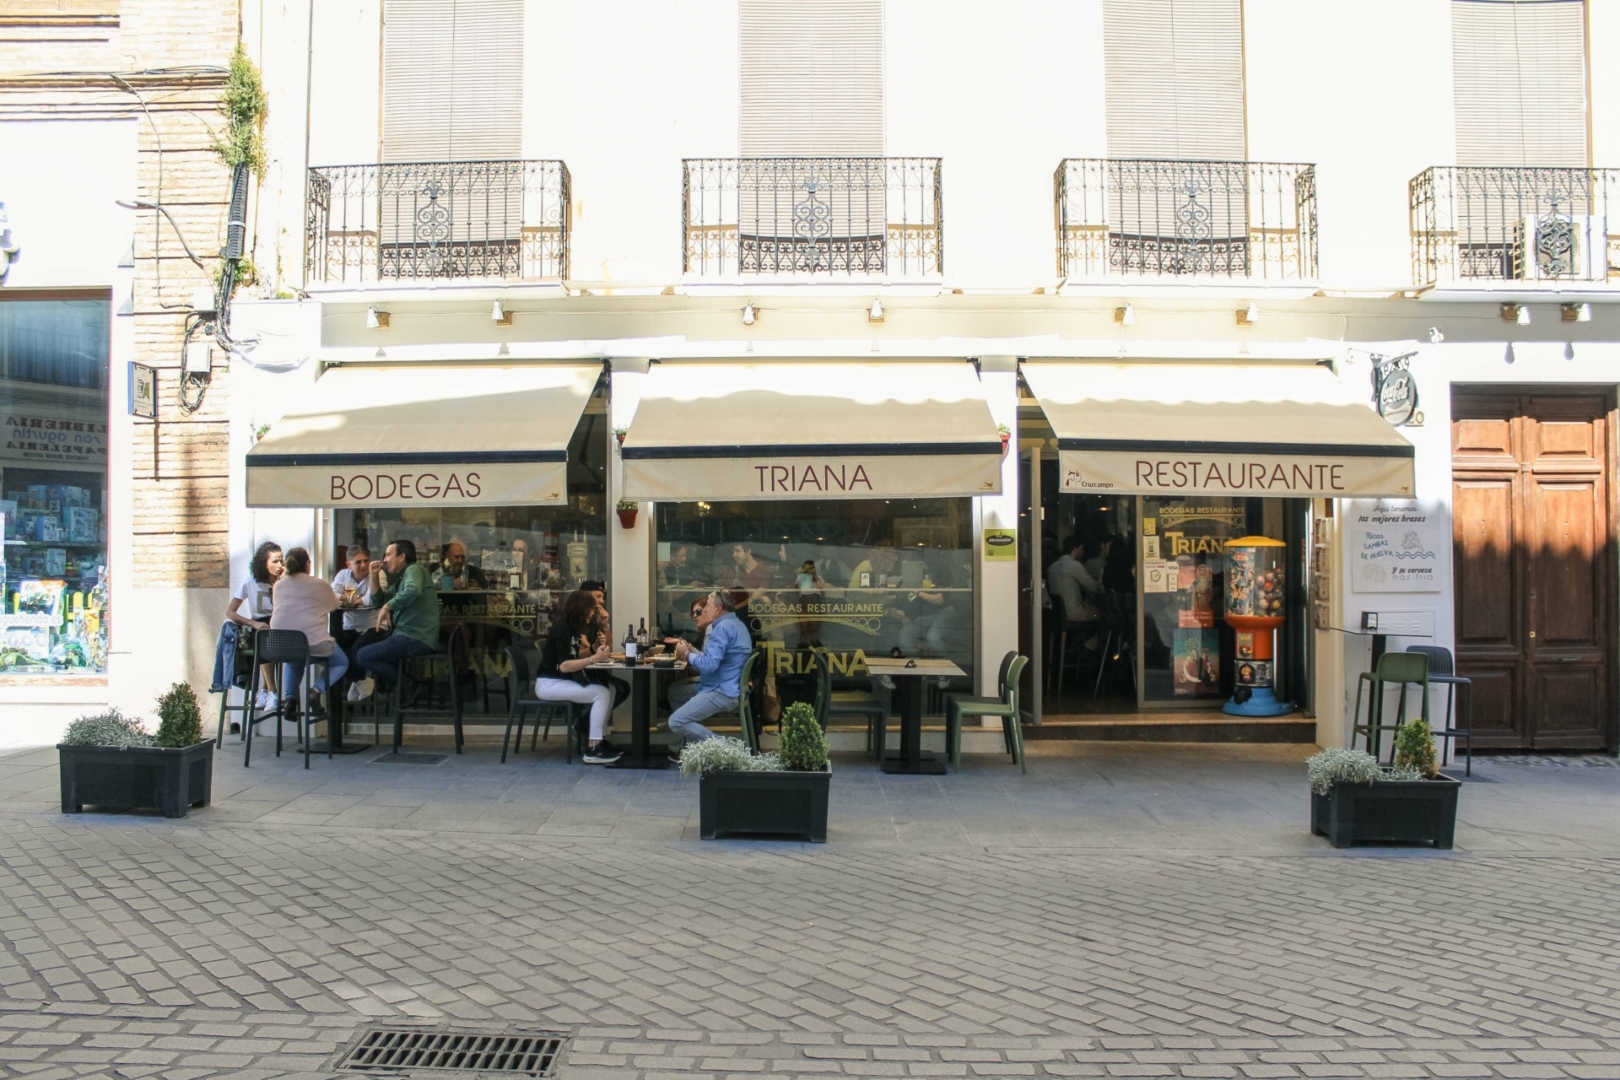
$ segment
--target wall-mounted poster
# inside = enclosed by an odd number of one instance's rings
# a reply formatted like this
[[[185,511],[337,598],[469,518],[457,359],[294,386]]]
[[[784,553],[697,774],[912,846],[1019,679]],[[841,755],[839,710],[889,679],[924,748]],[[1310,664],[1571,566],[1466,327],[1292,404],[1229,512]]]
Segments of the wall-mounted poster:
[[[1346,539],[1353,591],[1361,593],[1441,592],[1442,547],[1450,541],[1450,527],[1444,515],[1411,500],[1354,501],[1346,517]]]

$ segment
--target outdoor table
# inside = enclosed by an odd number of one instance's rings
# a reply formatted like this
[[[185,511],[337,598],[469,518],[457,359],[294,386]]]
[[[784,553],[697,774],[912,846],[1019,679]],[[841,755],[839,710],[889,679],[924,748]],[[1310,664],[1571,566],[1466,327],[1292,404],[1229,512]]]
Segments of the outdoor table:
[[[921,727],[923,696],[923,677],[962,676],[967,674],[951,661],[940,659],[868,658],[866,662],[872,676],[888,676],[895,680],[897,705],[901,720],[901,743],[899,757],[884,756],[881,767],[884,773],[943,775],[946,771],[945,763],[933,754],[921,751]]]
[[[679,662],[671,667],[658,667],[650,660],[632,665],[619,661],[591,665],[587,670],[606,672],[628,672],[632,681],[632,728],[630,749],[608,768],[663,769],[670,765],[667,755],[653,753],[650,748],[650,733],[655,685],[654,674],[665,671],[684,671],[687,665]]]

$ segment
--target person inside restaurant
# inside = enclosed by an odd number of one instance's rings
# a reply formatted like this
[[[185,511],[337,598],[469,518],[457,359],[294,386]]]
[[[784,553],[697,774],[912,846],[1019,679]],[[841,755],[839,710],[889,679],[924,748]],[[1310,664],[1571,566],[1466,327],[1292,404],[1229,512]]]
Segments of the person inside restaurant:
[[[583,760],[588,764],[611,764],[622,755],[607,741],[606,732],[612,709],[614,693],[611,687],[592,681],[587,670],[591,665],[609,662],[612,650],[605,640],[592,643],[590,637],[599,602],[591,592],[581,589],[568,595],[555,615],[543,641],[535,688],[536,697],[543,701],[561,701],[590,705],[587,745]]]
[[[468,562],[466,544],[456,538],[445,543],[441,562],[430,572],[441,591],[486,590],[490,588],[489,581],[481,568]]]
[[[1084,636],[1078,638],[1087,651],[1094,651],[1100,644],[1102,586],[1099,579],[1088,568],[1088,563],[1097,566],[1100,573],[1105,557],[1103,542],[1094,539],[1085,540],[1076,534],[1066,539],[1060,555],[1047,569],[1047,586],[1049,595],[1060,602],[1068,631],[1080,631]]]
[[[373,692],[376,677],[395,684],[399,677],[399,666],[404,660],[438,651],[439,641],[439,599],[427,573],[418,563],[414,542],[401,539],[388,544],[381,564],[373,563],[370,568],[370,593],[372,606],[377,609],[377,629],[389,632],[387,637],[358,650],[357,661],[369,675],[360,685],[356,700],[363,700]]]
[[[327,664],[318,666],[311,685],[310,715],[321,712],[318,695],[341,680],[349,665],[348,658],[330,634],[328,615],[340,607],[340,601],[329,583],[310,574],[311,559],[308,550],[296,546],[286,553],[284,574],[273,587],[274,605],[270,620],[271,630],[290,630],[302,633],[308,643],[310,658],[328,658]],[[287,695],[296,700],[296,691],[303,677],[303,665],[290,663],[283,666],[282,685]]]
[[[684,586],[696,586],[700,584],[700,577],[693,563],[693,548],[691,544],[683,542],[677,542],[670,545],[669,558],[659,564],[659,583],[661,587],[668,588]]]
[[[677,661],[684,661],[700,674],[696,683],[679,683],[670,688],[670,700],[674,710],[669,719],[670,730],[678,739],[671,756],[677,758],[685,743],[713,738],[714,734],[701,722],[719,714],[736,710],[739,702],[739,680],[744,663],[753,648],[748,630],[737,616],[735,599],[729,590],[717,590],[709,595],[697,619],[697,626],[707,634],[701,648],[695,648],[683,639],[670,639]]]

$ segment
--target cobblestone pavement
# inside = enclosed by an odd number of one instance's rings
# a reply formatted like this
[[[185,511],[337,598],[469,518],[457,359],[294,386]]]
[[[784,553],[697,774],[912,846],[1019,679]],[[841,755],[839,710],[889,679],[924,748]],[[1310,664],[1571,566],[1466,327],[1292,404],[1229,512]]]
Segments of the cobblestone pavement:
[[[479,832],[406,806],[367,827],[330,821],[331,813],[262,810],[248,822],[228,813],[235,795],[184,820],[55,813],[40,754],[0,758],[0,993],[0,1076],[166,1078],[329,1076],[336,1052],[367,1022],[550,1027],[573,1035],[563,1077],[781,1076],[1620,1077],[1620,834],[1620,771],[1479,763],[1457,852],[1337,852],[1303,835],[1304,779],[1295,753],[1116,748],[1032,747],[1031,783],[1091,789],[1109,830],[1070,835],[1044,824],[1050,843],[909,842],[862,819],[824,846],[542,835],[507,810],[512,794],[490,760],[457,765],[498,789]],[[1168,774],[1201,794],[1171,816],[1234,805],[1206,852],[1167,842],[1159,814]],[[962,772],[952,812],[1002,821],[1013,771],[985,764]],[[251,771],[292,802],[368,775],[357,762],[304,773],[284,759]],[[530,765],[537,777],[653,788],[661,799],[696,800],[672,775],[619,779],[559,763]],[[222,758],[216,788],[246,797],[253,789]],[[894,823],[869,798],[834,811]],[[853,761],[836,775],[856,795],[869,780]],[[908,795],[920,803],[955,776],[915,782]],[[609,819],[625,819],[623,791]]]

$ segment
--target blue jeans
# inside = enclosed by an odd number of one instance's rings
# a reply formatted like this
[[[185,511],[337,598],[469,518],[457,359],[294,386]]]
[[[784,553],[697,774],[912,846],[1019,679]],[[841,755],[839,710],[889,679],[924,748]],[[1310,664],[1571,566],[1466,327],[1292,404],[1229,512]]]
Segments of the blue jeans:
[[[438,651],[435,646],[401,634],[395,633],[384,639],[359,649],[355,658],[359,666],[371,675],[397,683],[401,663],[413,657],[429,654]]]
[[[697,684],[694,680],[689,684],[677,684],[669,691],[673,706],[677,697],[686,698],[683,704],[678,705],[669,717],[669,729],[684,742],[706,740],[716,736],[700,722],[721,713],[737,710],[739,702],[738,697],[716,691],[694,692]],[[686,691],[686,685],[692,685],[693,691]]]
[[[210,693],[224,693],[233,683],[238,637],[238,624],[228,621],[222,625],[217,644],[215,661],[210,689]]]
[[[349,664],[348,658],[341,648],[334,647],[333,651],[327,659],[330,664],[316,662],[322,658],[312,657],[311,662],[315,670],[312,680],[312,685],[316,690],[325,691],[338,682],[347,671]],[[285,693],[290,694],[299,684],[303,676],[303,665],[290,663],[283,665],[283,679],[282,684]]]

